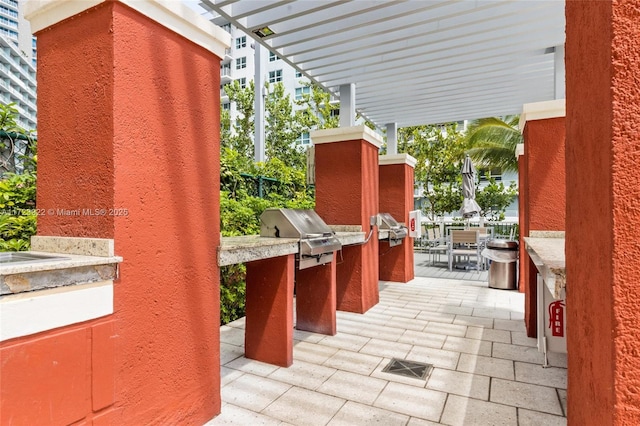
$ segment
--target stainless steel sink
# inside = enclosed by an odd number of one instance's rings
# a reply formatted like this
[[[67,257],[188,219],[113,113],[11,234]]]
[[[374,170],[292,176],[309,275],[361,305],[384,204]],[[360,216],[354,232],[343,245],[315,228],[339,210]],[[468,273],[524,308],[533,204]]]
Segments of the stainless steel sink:
[[[12,264],[32,262],[40,262],[54,260],[69,259],[66,257],[54,254],[50,255],[38,254],[27,252],[0,252],[0,264]]]

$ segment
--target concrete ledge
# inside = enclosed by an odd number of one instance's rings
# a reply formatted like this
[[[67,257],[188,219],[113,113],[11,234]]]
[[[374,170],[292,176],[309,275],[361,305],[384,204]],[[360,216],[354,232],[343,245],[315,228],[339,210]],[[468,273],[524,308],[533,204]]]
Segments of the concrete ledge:
[[[218,250],[218,265],[223,266],[288,255],[298,253],[299,249],[298,239],[288,238],[275,238],[261,237],[258,235],[246,235],[248,236],[224,237],[221,240],[221,245]]]
[[[328,225],[330,229],[336,233],[341,232],[363,232],[362,227],[361,225]]]
[[[565,255],[564,251],[565,245],[565,238],[548,238],[524,237],[526,251],[532,259],[543,279],[552,296],[556,299],[560,298],[563,290],[566,288],[566,278]]]
[[[379,165],[389,165],[404,164],[408,165],[413,168],[416,166],[417,160],[409,154],[404,153],[402,154],[395,154],[383,155],[379,156]]]
[[[326,143],[344,142],[354,140],[364,140],[379,148],[381,147],[383,141],[382,137],[368,127],[363,125],[362,126],[344,127],[317,130],[310,133],[310,137],[314,145]]]
[[[120,2],[137,11],[143,15],[215,54],[220,58],[224,58],[226,48],[230,47],[231,35],[201,16],[187,6],[178,1],[162,0],[120,0]],[[32,0],[25,3],[25,18],[31,22],[31,32],[35,33],[105,2],[106,0]]]
[[[92,238],[60,237],[58,236],[31,236],[31,249],[34,251],[47,252],[59,254],[69,254],[91,256],[114,256],[114,242],[112,239]]]
[[[524,149],[524,144],[522,143],[520,143],[516,145],[515,153],[515,157],[517,158],[522,155],[524,155],[525,150]]]
[[[247,235],[245,236],[223,237],[221,240],[221,245],[218,249],[218,266],[224,266],[261,260],[293,254],[299,254],[299,240],[294,238],[276,238],[262,237],[258,235]],[[335,232],[335,235],[343,246],[349,245],[360,244],[365,241],[366,233],[359,231],[349,231]],[[346,229],[354,229],[354,226],[346,225],[339,225],[335,228]],[[356,226],[357,230],[362,228],[360,226]]]
[[[566,103],[565,99],[560,99],[556,100],[533,103],[523,105],[523,111],[520,116],[519,125],[520,130],[522,131],[528,121],[548,119],[562,117],[566,117]]]
[[[48,270],[25,273],[6,275],[0,275],[0,295],[2,296],[43,290],[53,288],[78,285],[117,279],[117,264],[106,264],[104,265],[84,266],[53,270]]]
[[[553,231],[543,230],[545,231],[539,230],[530,230],[529,233],[529,237],[536,238],[565,238],[565,231]]]
[[[366,232],[335,232],[336,236],[340,241],[343,246],[351,245],[360,244],[364,243],[366,236]]]
[[[14,264],[8,263],[0,265],[0,276],[16,274],[32,273],[42,271],[57,271],[88,266],[112,265],[120,263],[123,261],[122,257],[114,256],[91,256],[75,255],[64,253],[42,252],[31,251],[22,253],[32,253],[42,255],[48,255],[57,254],[65,258],[53,258],[49,260],[34,262],[27,262]]]

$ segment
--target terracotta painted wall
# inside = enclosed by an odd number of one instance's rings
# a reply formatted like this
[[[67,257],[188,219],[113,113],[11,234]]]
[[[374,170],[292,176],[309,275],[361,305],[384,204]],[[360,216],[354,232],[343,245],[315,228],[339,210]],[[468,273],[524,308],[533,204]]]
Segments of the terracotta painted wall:
[[[408,212],[413,210],[414,202],[413,197],[414,175],[414,169],[406,164],[388,164],[379,166],[380,185],[379,212],[389,212],[397,221],[408,225]],[[380,279],[397,282],[407,282],[414,278],[414,263],[413,238],[406,237],[401,245],[390,248],[388,242],[380,242],[379,252],[380,270]]]
[[[378,159],[378,148],[363,140],[353,140],[332,143],[320,144],[315,146],[316,172],[316,211],[328,225],[361,225],[363,230],[368,232],[371,216],[378,213],[379,182]],[[378,254],[377,231],[375,231],[370,242],[360,246],[345,246],[342,251],[343,262],[338,261],[336,285],[337,309],[363,313],[379,302],[378,284]]]
[[[79,208],[100,209],[114,206],[115,176],[113,135],[114,131],[114,118],[113,67],[114,57],[113,34],[110,30],[111,20],[111,7],[99,7],[83,14],[83,19],[71,19],[64,23],[38,33],[39,66],[37,71],[38,91],[38,166],[37,205],[48,213],[38,218],[39,235],[61,235],[81,237],[114,238],[114,216],[107,215],[90,217],[86,215],[66,216],[57,212],[64,210],[75,210]],[[74,44],[62,49],[65,40],[75,40]]]
[[[640,86],[637,79],[640,74],[640,10],[637,2],[591,2],[567,2],[566,74],[567,78],[567,207],[566,247],[568,350],[568,420],[571,425],[596,424],[625,425],[640,424],[640,406],[637,399],[640,386],[640,321],[638,277],[640,273],[640,246],[640,208],[640,177],[636,170],[640,160],[638,118],[640,114]]]
[[[528,121],[523,132],[525,143],[525,156],[527,164],[527,195],[528,215],[526,219],[528,230],[542,230],[565,231],[565,197],[566,190],[565,181],[566,177],[565,168],[565,117],[539,120]]]
[[[202,424],[220,412],[219,333],[219,272],[216,261],[216,249],[219,243],[219,58],[116,1],[107,3],[38,33],[39,65],[38,71],[39,155],[38,207],[44,209],[106,209],[107,215],[71,217],[53,213],[39,218],[38,235],[114,237],[116,254],[124,258],[114,292],[113,380],[114,396],[115,403],[100,412],[102,424]],[[109,208],[126,209],[126,215],[109,216]],[[77,351],[87,352],[83,345]]]
[[[114,321],[106,318],[11,340],[0,344],[0,384],[0,425],[59,424],[70,424],[84,420],[99,424],[102,410],[113,405],[115,401],[114,383],[114,360],[115,340]]]
[[[521,248],[519,264],[524,285],[525,299],[525,322],[528,337],[533,337],[537,336],[536,323],[537,319],[536,308],[537,291],[536,282],[536,276],[537,270],[523,250],[524,244],[522,237],[529,236],[531,230],[556,231],[565,231],[566,189],[565,182],[566,178],[565,167],[565,117],[527,121],[523,133],[525,144],[524,162],[526,171],[522,179],[525,189],[520,200],[520,209],[524,211],[524,221],[521,226]]]
[[[362,198],[362,186],[363,164],[360,160],[362,145],[367,142],[356,140],[350,141],[316,145],[316,211],[327,224],[348,224],[366,226],[367,230],[369,222],[364,223],[362,211],[364,202]]]

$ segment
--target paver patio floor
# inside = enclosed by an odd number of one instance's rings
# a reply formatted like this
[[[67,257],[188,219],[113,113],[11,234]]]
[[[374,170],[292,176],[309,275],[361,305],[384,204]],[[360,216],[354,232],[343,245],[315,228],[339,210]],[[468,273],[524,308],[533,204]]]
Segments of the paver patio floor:
[[[489,289],[486,281],[419,277],[406,284],[380,282],[380,303],[364,314],[337,312],[338,333],[334,337],[294,330],[294,364],[287,369],[243,358],[244,318],[221,327],[222,413],[206,425],[412,425],[566,425],[566,355],[550,353],[550,368],[542,368],[543,357],[536,347],[536,340],[526,337],[523,319],[524,295],[516,291]],[[382,371],[393,358],[431,364],[434,368],[426,379],[402,376]]]

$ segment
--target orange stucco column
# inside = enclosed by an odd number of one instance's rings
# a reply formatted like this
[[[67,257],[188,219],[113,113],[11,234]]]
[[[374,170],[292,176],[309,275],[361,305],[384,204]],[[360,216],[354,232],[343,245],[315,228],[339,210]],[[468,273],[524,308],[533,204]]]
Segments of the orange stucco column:
[[[294,288],[295,254],[246,263],[246,298],[245,357],[276,365],[286,367],[290,366],[293,361],[293,294]]]
[[[34,1],[28,16],[38,37],[38,207],[47,213],[38,219],[38,235],[113,238],[116,254],[124,258],[114,290],[114,322],[94,331],[98,343],[88,359],[73,367],[88,375],[93,368],[98,377],[113,369],[84,400],[98,399],[99,414],[88,413],[80,423],[134,425],[159,423],[202,424],[220,412],[219,331],[219,274],[215,253],[220,242],[219,213],[219,65],[229,36],[195,13],[178,5],[139,0],[94,2]],[[51,405],[37,391],[30,394],[36,425],[44,421]],[[58,353],[87,350],[86,344],[76,345],[66,339],[52,344]],[[68,386],[76,386],[73,380],[58,370],[55,377]],[[66,353],[59,362],[65,365],[74,354]],[[79,210],[78,215],[62,215],[62,210]]]
[[[569,1],[566,5],[567,148],[566,155],[567,183],[566,269],[567,285],[568,424],[640,425],[640,407],[637,396],[640,385],[640,288],[637,283],[640,272],[640,207],[640,176],[636,170],[640,161],[638,118],[640,114],[640,28],[638,24],[638,2],[600,1],[578,2]]]
[[[519,201],[519,209],[524,212],[520,217],[524,219],[520,224],[520,252],[519,265],[525,297],[525,323],[528,337],[537,336],[536,324],[537,320],[536,307],[537,295],[536,278],[537,270],[529,258],[524,247],[524,237],[546,235],[550,232],[565,231],[565,225],[565,117],[565,100],[558,100],[524,105],[520,125],[523,130],[524,146],[524,155],[521,162],[524,166],[525,171],[522,175],[521,197]]]
[[[378,213],[379,201],[379,182],[378,151],[381,144],[381,138],[365,126],[357,126],[334,129],[319,130],[311,134],[315,149],[316,210],[326,223],[332,225],[356,225],[369,232],[370,218]],[[363,313],[379,302],[378,283],[379,277],[377,228],[375,228],[372,237],[367,244],[343,247],[336,270],[337,310]]]
[[[324,265],[298,270],[296,274],[296,329],[329,335],[336,335],[336,252],[332,261]]]
[[[406,154],[380,156],[379,161],[380,190],[379,201],[379,212],[387,212],[400,223],[408,224],[409,211],[413,210],[414,204],[414,171],[416,159]],[[407,236],[399,246],[390,247],[388,241],[379,241],[379,280],[407,283],[414,278],[414,262],[413,239]]]
[[[525,257],[528,256],[524,245],[522,237],[528,236],[527,222],[528,210],[521,206],[526,206],[528,197],[527,189],[528,175],[524,153],[524,144],[522,143],[517,145],[515,154],[518,161],[518,198],[519,210],[518,208],[519,232],[520,237],[519,244],[519,257],[518,266],[519,270],[518,277],[518,290],[523,294],[527,287],[525,283],[525,277],[527,274],[528,262],[524,262]]]

